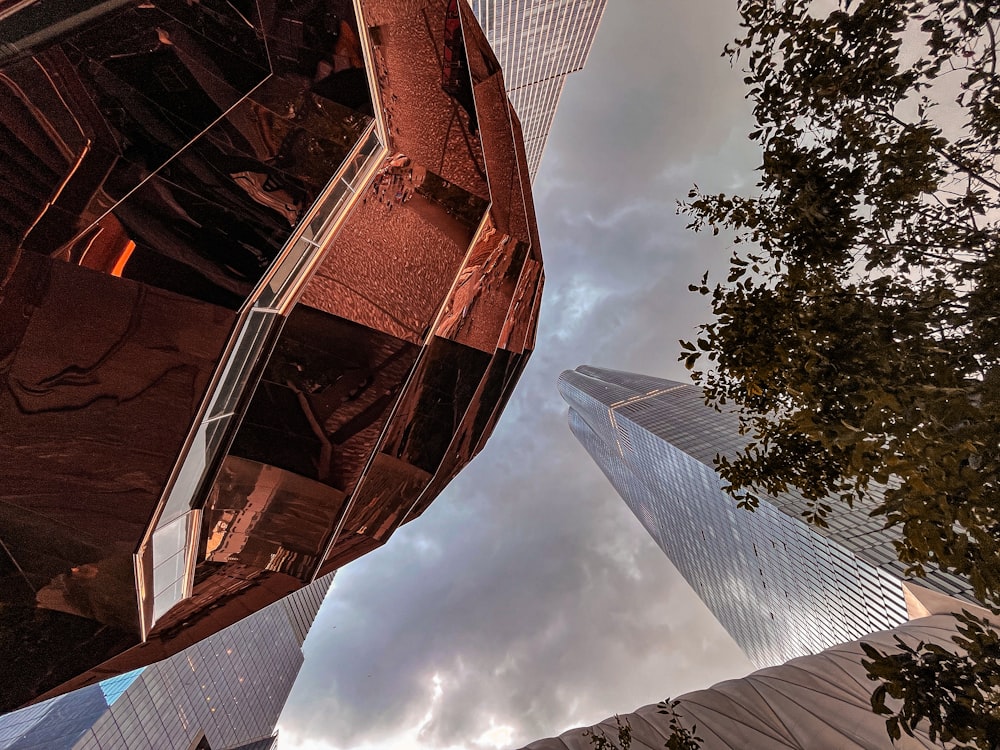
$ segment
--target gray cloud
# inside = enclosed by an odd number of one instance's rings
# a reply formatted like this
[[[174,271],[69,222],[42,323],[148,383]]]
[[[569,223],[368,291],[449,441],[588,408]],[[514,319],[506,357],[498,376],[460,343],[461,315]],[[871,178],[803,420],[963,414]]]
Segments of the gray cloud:
[[[281,721],[284,748],[507,747],[749,671],[749,664],[638,524],[569,432],[554,382],[560,371],[586,362],[683,379],[676,340],[690,336],[707,307],[685,288],[707,268],[722,269],[728,253],[722,241],[687,233],[673,206],[695,180],[710,190],[750,181],[758,156],[744,141],[749,124],[739,76],[717,54],[737,31],[728,1],[665,3],[660,0],[622,0],[609,6],[586,70],[569,79],[535,189],[547,278],[537,349],[490,444],[420,519],[399,531],[385,547],[343,569],[307,644],[307,661]],[[492,745],[482,737],[493,723]],[[433,699],[436,674],[441,695]]]

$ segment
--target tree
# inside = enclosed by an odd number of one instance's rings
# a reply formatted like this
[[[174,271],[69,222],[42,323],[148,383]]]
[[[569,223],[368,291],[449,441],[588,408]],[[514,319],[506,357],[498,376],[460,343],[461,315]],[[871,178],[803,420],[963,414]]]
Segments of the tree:
[[[749,508],[763,495],[798,489],[810,503],[806,519],[822,526],[834,502],[863,503],[900,532],[897,554],[919,576],[929,564],[967,577],[982,601],[1000,605],[1000,170],[1000,87],[996,38],[1000,4],[989,0],[843,0],[829,13],[813,0],[739,0],[743,34],[723,54],[743,66],[756,125],[750,136],[763,151],[756,191],[746,195],[707,194],[695,187],[681,207],[694,230],[732,235],[734,247],[727,280],[710,286],[707,275],[692,289],[710,297],[715,319],[701,326],[695,342],[682,342],[682,358],[715,407],[737,408],[748,446],[734,458],[719,457],[717,467],[731,494]]]
[[[666,750],[701,750],[702,737],[697,736],[697,725],[692,725],[690,730],[683,726],[675,711],[679,701],[668,699],[658,703],[658,713],[670,716],[669,727],[671,733],[665,745]]]
[[[667,699],[657,704],[657,713],[670,716],[669,723],[670,734],[664,746],[665,750],[700,750],[703,739],[696,735],[697,725],[693,726],[690,730],[683,726],[675,711],[678,701]],[[623,720],[616,713],[615,720],[617,731],[617,745],[614,739],[608,737],[604,730],[597,727],[584,731],[583,736],[588,738],[593,750],[630,750],[632,741],[631,727],[627,718]]]
[[[924,722],[931,740],[958,750],[991,750],[1000,746],[1000,633],[990,627],[988,622],[967,612],[956,615],[959,634],[953,637],[958,651],[949,650],[937,644],[918,643],[915,647],[896,637],[898,652],[885,654],[866,642],[861,644],[869,659],[861,661],[871,679],[881,683],[874,691],[871,701],[874,712],[887,716],[887,731],[893,740],[900,739],[902,733],[913,736],[916,729]],[[897,701],[891,709],[886,703],[887,696]]]
[[[615,714],[615,719],[617,731],[617,747],[614,740],[608,737],[605,731],[596,726],[583,732],[583,737],[588,737],[591,745],[594,750],[630,750],[631,744],[631,726],[626,718],[623,722],[619,715]]]

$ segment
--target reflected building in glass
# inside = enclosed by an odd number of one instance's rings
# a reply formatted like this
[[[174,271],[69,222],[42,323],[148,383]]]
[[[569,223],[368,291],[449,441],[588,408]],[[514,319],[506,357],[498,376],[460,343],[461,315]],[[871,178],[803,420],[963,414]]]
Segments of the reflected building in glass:
[[[18,2],[0,15],[0,194],[0,674],[19,676],[0,685],[0,710],[63,692],[164,659],[384,543],[399,525],[417,517],[488,439],[533,348],[543,271],[521,128],[508,100],[501,67],[464,0],[433,0],[415,5],[382,0],[128,0],[111,4]]]
[[[471,5],[504,70],[508,94],[522,124],[529,174],[533,180],[537,172],[567,76],[583,69],[608,0],[471,0]]]
[[[574,433],[651,536],[756,666],[770,666],[901,624],[908,619],[903,586],[905,566],[897,560],[892,543],[896,533],[868,514],[875,504],[833,504],[827,529],[804,523],[805,498],[792,491],[762,500],[756,512],[742,511],[724,491],[713,466],[717,454],[733,458],[745,445],[735,413],[719,412],[705,405],[700,387],[631,373],[584,366],[560,375],[559,390],[569,407],[569,424]],[[970,585],[965,580],[931,569],[921,585],[974,603]]]
[[[174,750],[271,750],[276,744],[275,725],[303,661],[301,646],[333,580],[332,572],[308,586],[163,661],[16,711],[0,717],[0,750]]]

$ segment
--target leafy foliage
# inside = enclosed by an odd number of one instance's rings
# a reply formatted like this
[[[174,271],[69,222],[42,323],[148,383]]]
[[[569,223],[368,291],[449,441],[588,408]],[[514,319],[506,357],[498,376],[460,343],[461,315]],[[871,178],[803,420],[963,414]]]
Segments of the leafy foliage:
[[[693,724],[690,731],[682,725],[675,712],[678,701],[668,699],[658,704],[658,713],[670,715],[669,726],[671,734],[665,745],[666,750],[700,750],[703,740],[695,734],[697,726]]]
[[[743,66],[756,125],[750,136],[763,150],[756,191],[748,195],[705,194],[695,187],[681,207],[694,230],[732,235],[735,245],[727,281],[710,286],[707,277],[690,289],[710,297],[715,315],[693,342],[682,342],[682,356],[712,405],[737,407],[748,443],[742,454],[717,461],[720,474],[742,506],[755,507],[759,496],[796,489],[808,500],[807,520],[823,526],[834,501],[863,502],[900,533],[897,554],[918,575],[928,563],[969,578],[982,601],[1000,604],[1000,171],[1000,79],[995,36],[1000,4],[989,0],[844,0],[825,16],[811,0],[740,0],[743,35],[723,52]]]
[[[664,746],[667,750],[700,750],[702,739],[695,735],[696,725],[690,731],[682,725],[675,712],[678,701],[668,699],[658,703],[658,713],[670,716],[669,725],[671,733]],[[596,750],[629,750],[632,742],[631,727],[627,719],[623,720],[616,714],[615,719],[617,730],[617,745],[603,730],[596,727],[584,732],[584,736],[589,738],[591,746]]]
[[[617,747],[613,740],[609,738],[605,732],[597,727],[587,730],[582,734],[586,737],[589,737],[591,746],[596,750],[628,750],[631,746],[631,726],[626,718],[623,723],[619,715],[615,714],[615,719],[617,730],[618,740]]]
[[[870,700],[875,713],[889,716],[885,725],[892,740],[900,740],[902,732],[912,737],[920,722],[925,722],[930,739],[960,750],[989,750],[1000,747],[1000,633],[990,627],[987,622],[967,612],[956,615],[959,634],[952,638],[958,647],[957,653],[936,644],[919,643],[913,647],[897,637],[897,653],[883,653],[870,644],[861,643],[868,660],[861,661],[870,679],[881,682]],[[894,709],[886,705],[887,697],[897,700]]]

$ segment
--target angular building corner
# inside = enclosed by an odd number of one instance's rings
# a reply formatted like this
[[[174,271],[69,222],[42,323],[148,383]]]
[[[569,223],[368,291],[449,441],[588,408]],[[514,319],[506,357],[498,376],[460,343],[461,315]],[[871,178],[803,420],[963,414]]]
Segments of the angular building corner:
[[[560,375],[558,389],[569,406],[568,420],[572,431],[661,549],[756,666],[767,667],[907,622],[910,609],[904,589],[905,565],[898,561],[893,547],[894,533],[868,514],[875,504],[835,504],[825,529],[802,521],[805,499],[792,491],[764,499],[755,512],[740,510],[726,493],[713,465],[717,454],[733,458],[746,442],[739,434],[737,414],[717,411],[705,405],[701,389],[696,386],[643,375],[587,366]],[[919,585],[976,604],[970,582],[931,568]]]
[[[0,710],[58,694],[166,658],[384,543],[398,526],[418,516],[486,442],[532,350],[544,275],[520,124],[509,103],[499,64],[464,0],[253,2],[130,1],[93,6],[21,2],[0,15],[0,164],[4,171],[0,240],[0,673],[20,676],[0,686]]]

